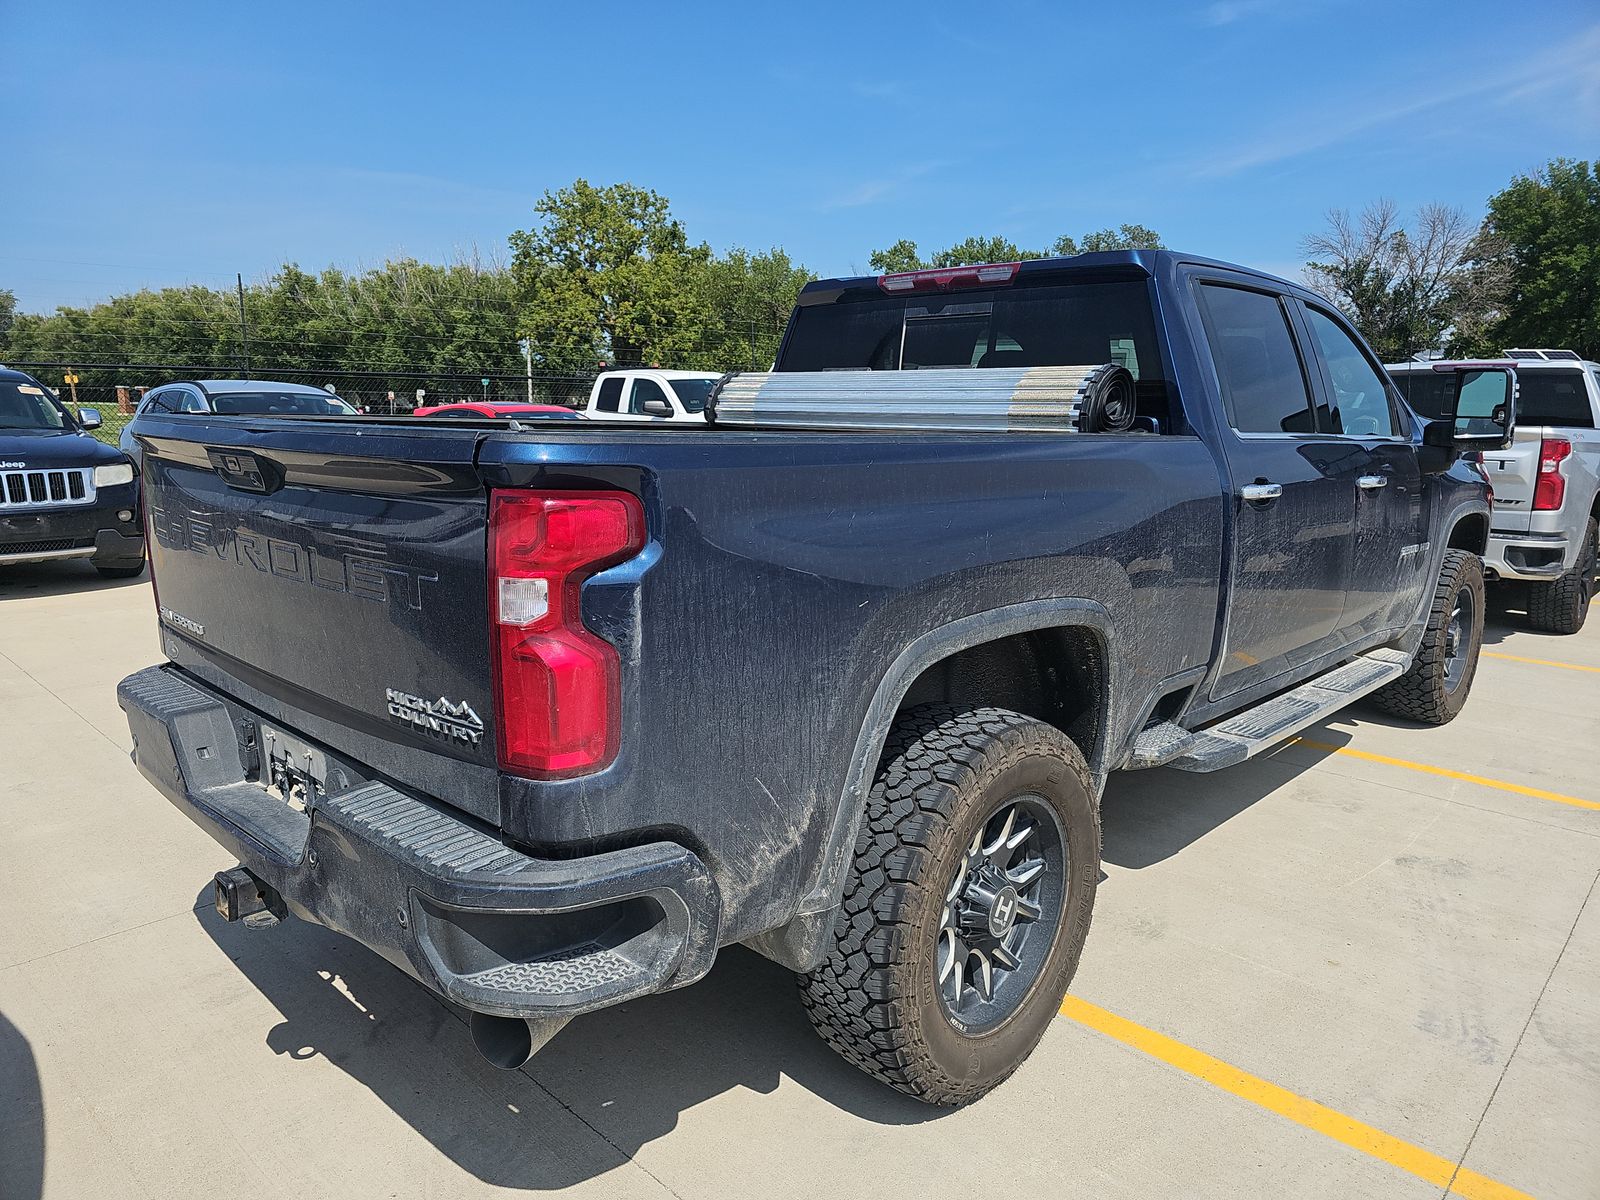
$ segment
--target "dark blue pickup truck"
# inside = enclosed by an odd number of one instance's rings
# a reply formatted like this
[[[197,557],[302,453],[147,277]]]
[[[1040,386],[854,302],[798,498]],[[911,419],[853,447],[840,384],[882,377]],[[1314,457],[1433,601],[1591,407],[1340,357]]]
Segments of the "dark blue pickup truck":
[[[1488,487],[1465,449],[1502,442],[1511,418],[1506,379],[1492,425],[1419,420],[1348,323],[1319,296],[1247,269],[1170,252],[1142,251],[809,284],[800,297],[763,396],[791,383],[847,399],[859,428],[755,405],[753,418],[693,427],[150,414],[138,418],[165,661],[120,686],[142,773],[240,860],[215,882],[222,915],[264,925],[291,914],[347,933],[467,1011],[478,1048],[499,1065],[518,1066],[573,1015],[700,979],[722,946],[742,942],[801,974],[803,1001],[825,1039],[863,1070],[927,1102],[959,1105],[1005,1080],[1040,1038],[1076,970],[1099,878],[1099,795],[1110,771],[1163,765],[1203,772],[1241,761],[1363,695],[1416,721],[1447,722],[1467,699],[1481,639]],[[1025,388],[1067,366],[1113,371],[1130,385],[1115,431],[1015,420]],[[998,390],[996,406],[953,433],[950,417]],[[935,391],[946,420],[918,415]]]

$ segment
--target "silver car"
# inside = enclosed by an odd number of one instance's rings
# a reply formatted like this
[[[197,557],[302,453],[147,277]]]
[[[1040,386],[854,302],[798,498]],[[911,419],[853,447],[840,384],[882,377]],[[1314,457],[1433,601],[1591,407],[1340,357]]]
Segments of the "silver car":
[[[259,380],[206,380],[173,382],[153,389],[142,398],[134,417],[150,411],[211,413],[253,415],[281,414],[304,415],[355,415],[357,409],[326,390],[306,385]],[[135,461],[139,462],[139,451],[131,433],[131,422],[121,431],[119,447]]]

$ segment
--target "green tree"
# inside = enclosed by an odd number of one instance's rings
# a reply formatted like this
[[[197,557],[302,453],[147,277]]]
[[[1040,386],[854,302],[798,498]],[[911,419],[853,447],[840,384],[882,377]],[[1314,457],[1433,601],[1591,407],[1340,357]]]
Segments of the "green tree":
[[[1557,159],[1530,175],[1520,176],[1489,200],[1486,227],[1504,251],[1509,278],[1504,307],[1492,327],[1493,341],[1500,346],[1570,347],[1589,359],[1600,358],[1600,163]]]
[[[682,224],[671,215],[667,200],[654,192],[623,183],[597,188],[581,178],[568,188],[546,193],[534,206],[540,220],[533,228],[510,236],[520,332],[532,338],[535,356],[546,365],[567,369],[591,368],[599,360],[620,363],[680,361],[693,353],[709,315],[707,274],[711,257],[709,246],[690,244]]]
[[[9,289],[0,288],[0,353],[4,353],[8,344],[9,335],[16,318],[16,302],[14,292]]]
[[[1075,254],[1128,249],[1164,249],[1158,233],[1142,225],[1125,223],[1115,230],[1108,228],[1086,234],[1081,240],[1077,241],[1065,234],[1052,245],[1052,253],[1061,256],[1070,256]]]
[[[709,262],[705,277],[706,316],[700,340],[681,365],[709,369],[759,369],[771,362],[800,288],[815,276],[777,247],[757,255],[736,247]]]
[[[1142,225],[1124,224],[1118,230],[1106,229],[1085,235],[1081,243],[1067,235],[1059,236],[1048,250],[1035,250],[1024,248],[1003,237],[971,237],[924,258],[915,242],[903,238],[885,249],[872,252],[868,260],[873,269],[881,273],[889,273],[977,264],[1023,261],[1052,256],[1071,256],[1080,253],[1115,249],[1162,248],[1159,235]]]
[[[1485,234],[1460,209],[1436,204],[1422,206],[1408,230],[1392,201],[1379,200],[1353,219],[1344,209],[1329,212],[1327,229],[1306,239],[1304,246],[1311,258],[1305,269],[1306,284],[1328,296],[1353,322],[1380,357],[1392,362],[1425,351],[1449,349],[1464,352],[1475,351],[1504,286],[1493,237]]]
[[[921,258],[916,243],[906,239],[901,239],[888,248],[872,252],[869,256],[869,263],[874,270],[883,274],[897,273],[923,269],[926,265]]]

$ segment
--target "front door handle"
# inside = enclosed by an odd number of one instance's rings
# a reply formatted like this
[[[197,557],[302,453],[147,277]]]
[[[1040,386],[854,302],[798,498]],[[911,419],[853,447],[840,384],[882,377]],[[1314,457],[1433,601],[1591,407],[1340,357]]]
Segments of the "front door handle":
[[[1276,483],[1253,483],[1240,487],[1239,492],[1240,497],[1247,502],[1257,503],[1275,500],[1283,494],[1283,485]]]
[[[1386,475],[1376,474],[1374,475],[1365,475],[1358,477],[1357,482],[1359,488],[1366,490],[1373,490],[1381,488],[1387,485],[1388,479]]]

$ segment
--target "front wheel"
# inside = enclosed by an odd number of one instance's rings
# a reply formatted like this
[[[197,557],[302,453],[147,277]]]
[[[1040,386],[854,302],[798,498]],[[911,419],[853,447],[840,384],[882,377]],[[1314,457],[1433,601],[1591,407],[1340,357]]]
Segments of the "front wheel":
[[[1441,725],[1455,718],[1466,702],[1479,659],[1485,610],[1485,591],[1482,564],[1478,556],[1465,550],[1447,549],[1431,604],[1427,625],[1409,669],[1398,679],[1371,694],[1371,701],[1387,712],[1427,724]]]
[[[1074,743],[1056,728],[1009,710],[927,705],[901,715],[890,735],[864,818],[830,953],[821,966],[801,979],[804,1004],[819,1034],[848,1061],[883,1082],[929,1104],[958,1105],[977,1099],[1008,1078],[1034,1049],[1060,1006],[1086,940],[1099,875],[1100,823],[1087,765]]]

